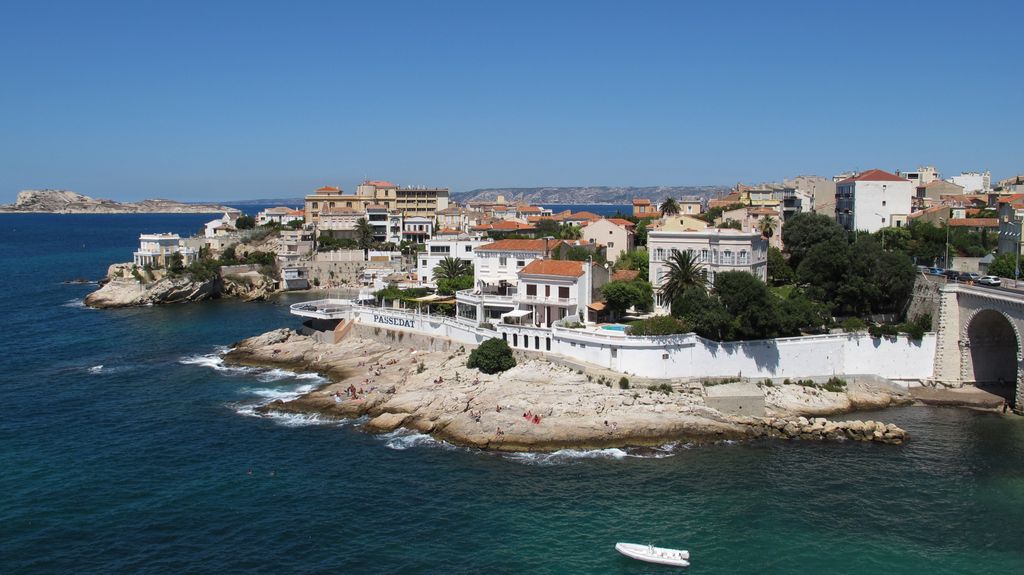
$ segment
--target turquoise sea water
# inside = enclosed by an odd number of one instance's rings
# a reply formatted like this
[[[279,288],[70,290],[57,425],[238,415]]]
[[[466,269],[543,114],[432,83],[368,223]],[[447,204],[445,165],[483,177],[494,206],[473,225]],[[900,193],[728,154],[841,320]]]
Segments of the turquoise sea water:
[[[87,310],[76,302],[93,287],[61,283],[79,276],[98,279],[110,262],[127,260],[141,231],[192,231],[209,216],[92,216],[0,215],[0,316],[3,320],[0,379],[0,573],[665,573],[671,569],[622,559],[612,548],[617,540],[691,549],[694,573],[1024,573],[1024,419],[954,410],[909,408],[859,416],[895,422],[911,431],[912,440],[903,446],[769,442],[722,444],[645,453],[614,450],[574,454],[506,456],[456,449],[414,434],[366,435],[356,425],[251,416],[251,406],[318,383],[281,372],[228,370],[217,364],[217,347],[280,326],[295,325],[286,308],[295,298],[255,304],[232,301],[108,311]]]

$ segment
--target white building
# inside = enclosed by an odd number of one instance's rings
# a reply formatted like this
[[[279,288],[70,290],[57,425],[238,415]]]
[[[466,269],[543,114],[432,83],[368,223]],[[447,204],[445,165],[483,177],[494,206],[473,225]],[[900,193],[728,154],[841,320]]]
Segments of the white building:
[[[989,171],[983,173],[979,172],[963,172],[958,176],[954,176],[946,180],[964,188],[964,194],[973,194],[986,193],[992,190],[991,181],[991,175]]]
[[[274,223],[285,225],[293,221],[304,221],[304,211],[281,206],[266,209],[258,213],[256,220],[257,225],[264,225]]]
[[[880,170],[873,169],[845,179],[838,183],[836,189],[836,220],[848,230],[861,230],[873,233],[885,227],[901,227],[906,224],[907,216],[912,212],[912,200],[916,194],[914,183],[897,175]]]
[[[337,207],[333,208],[325,208],[319,212],[317,228],[319,232],[328,235],[341,238],[355,238],[356,224],[360,218],[366,217],[365,212],[360,208]]]
[[[473,263],[476,249],[490,242],[477,235],[459,234],[452,235],[447,234],[436,236],[426,241],[426,250],[417,256],[417,276],[420,282],[427,284],[434,284],[433,270],[446,256],[467,261]]]
[[[424,243],[433,236],[434,226],[434,218],[431,216],[408,216],[403,219],[402,228],[402,238],[415,243]]]
[[[182,263],[186,266],[198,260],[198,250],[181,245],[182,240],[178,234],[166,233],[157,233],[140,235],[140,248],[133,255],[134,264],[139,266],[166,267],[172,255],[179,252],[182,256]]]
[[[503,316],[503,322],[549,327],[556,322],[567,318],[580,323],[586,323],[588,305],[592,304],[592,294],[607,280],[607,271],[589,262],[537,259],[527,265],[518,272],[518,288],[514,297],[518,309]]]
[[[716,275],[724,271],[742,271],[750,273],[764,282],[767,278],[767,259],[768,241],[757,231],[709,228],[697,230],[680,225],[673,225],[674,219],[667,219],[662,228],[650,231],[648,235],[649,269],[649,280],[655,288],[655,308],[658,313],[669,313],[670,302],[662,301],[658,288],[664,283],[668,273],[668,263],[673,251],[689,252],[694,260],[703,266],[709,283],[713,283]]]
[[[513,310],[516,306],[514,299],[520,271],[533,261],[547,256],[563,242],[559,240],[530,239],[504,239],[474,248],[474,289],[460,291],[456,295],[458,316],[463,318],[480,322],[494,322],[499,320],[503,314]]]
[[[932,182],[940,179],[940,174],[934,166],[923,166],[914,171],[910,171],[903,173],[898,171],[896,175],[911,181],[914,188],[926,185]]]
[[[582,229],[582,239],[591,244],[606,246],[606,256],[608,262],[615,262],[622,253],[633,250],[634,244],[634,224],[628,220],[613,218],[603,218],[596,221],[589,222]]]
[[[236,224],[238,217],[242,214],[239,212],[225,212],[220,218],[204,223],[204,238],[212,238],[225,235],[236,231]]]

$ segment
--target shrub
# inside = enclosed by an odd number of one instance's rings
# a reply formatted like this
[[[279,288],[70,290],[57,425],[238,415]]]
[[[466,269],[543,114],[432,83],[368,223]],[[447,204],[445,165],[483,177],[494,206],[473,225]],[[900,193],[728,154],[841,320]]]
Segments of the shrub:
[[[624,376],[620,378],[619,383],[619,388],[622,389],[629,389],[630,387],[630,383],[628,378]]]
[[[314,277],[312,281],[313,285],[316,286],[320,286],[320,282],[321,284],[319,277]]]
[[[916,316],[913,321],[913,323],[921,327],[923,331],[932,331],[932,315],[927,313]]]
[[[907,334],[912,339],[917,340],[921,340],[926,330],[917,323],[904,323],[899,326],[899,332]]]
[[[250,229],[254,228],[256,224],[255,219],[251,216],[245,215],[241,215],[236,219],[235,226],[239,230]]]
[[[661,315],[645,319],[636,321],[630,323],[630,335],[639,336],[655,336],[680,334],[689,332],[686,325],[683,321],[669,315]]]
[[[859,318],[855,317],[851,317],[846,319],[842,322],[841,326],[844,332],[855,332],[862,331],[866,326],[865,322]]]
[[[485,329],[495,331],[495,328],[493,324],[488,322],[481,322],[478,327],[482,329]]]
[[[426,369],[425,365],[422,361],[418,364],[417,369],[417,373],[423,373]]]
[[[770,378],[766,378],[763,383],[763,386],[768,387],[774,387],[774,385],[771,379]]]
[[[664,384],[660,384],[657,388],[658,390],[664,393],[669,394],[673,392],[672,386],[666,383],[662,383]]]
[[[467,363],[467,368],[476,368],[487,374],[493,374],[505,371],[515,366],[516,362],[511,349],[504,339],[492,338],[484,342],[470,353]]]
[[[847,382],[840,378],[835,377],[831,377],[822,387],[827,391],[834,392],[844,392],[847,386]]]

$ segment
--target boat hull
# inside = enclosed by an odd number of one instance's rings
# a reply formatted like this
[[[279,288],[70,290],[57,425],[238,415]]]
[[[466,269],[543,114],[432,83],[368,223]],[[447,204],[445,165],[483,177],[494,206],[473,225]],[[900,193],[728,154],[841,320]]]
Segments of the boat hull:
[[[689,551],[655,547],[647,545],[642,545],[626,543],[617,543],[615,547],[618,552],[630,558],[650,563],[681,567],[685,567],[689,566]]]

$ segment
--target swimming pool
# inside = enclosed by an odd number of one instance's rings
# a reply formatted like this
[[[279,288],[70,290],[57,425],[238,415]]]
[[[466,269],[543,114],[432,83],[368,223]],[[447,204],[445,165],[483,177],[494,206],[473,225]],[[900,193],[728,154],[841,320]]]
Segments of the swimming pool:
[[[601,326],[601,329],[606,330],[612,331],[625,332],[628,327],[627,325],[619,324],[610,324]]]

